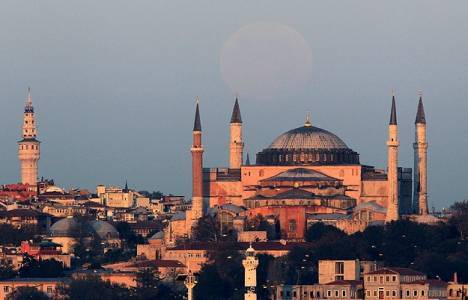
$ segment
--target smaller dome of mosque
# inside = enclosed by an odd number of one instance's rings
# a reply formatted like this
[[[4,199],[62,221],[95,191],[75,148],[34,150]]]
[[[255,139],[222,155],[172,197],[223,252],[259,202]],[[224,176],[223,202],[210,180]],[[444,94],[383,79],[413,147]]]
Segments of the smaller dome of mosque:
[[[119,238],[119,234],[113,225],[110,224],[110,223],[98,220],[86,221],[82,227],[77,219],[73,217],[69,217],[60,220],[55,223],[50,227],[49,232],[50,236],[55,237],[77,237],[81,234],[90,236],[95,235],[102,239],[112,239]]]
[[[45,191],[45,193],[52,193],[61,194],[65,194],[65,191],[59,187],[55,186],[56,185],[52,185],[48,187],[47,187]]]

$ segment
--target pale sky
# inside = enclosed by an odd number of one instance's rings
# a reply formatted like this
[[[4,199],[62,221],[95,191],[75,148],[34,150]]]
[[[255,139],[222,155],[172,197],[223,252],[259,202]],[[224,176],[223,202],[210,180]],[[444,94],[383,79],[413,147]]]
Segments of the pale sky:
[[[54,179],[59,186],[95,189],[96,184],[123,185],[127,178],[131,188],[163,191],[167,193],[190,195],[190,150],[195,95],[200,97],[206,166],[226,166],[228,158],[228,128],[235,92],[239,92],[244,127],[246,150],[253,157],[281,133],[302,125],[307,111],[311,112],[313,125],[332,131],[360,154],[361,163],[386,168],[386,145],[391,89],[396,89],[400,140],[400,166],[413,167],[414,121],[419,89],[423,90],[428,130],[429,154],[429,205],[441,208],[468,197],[466,181],[468,138],[468,2],[435,0],[387,1],[134,1],[101,0],[97,1],[3,0],[0,6],[0,113],[0,184],[17,182],[19,177],[16,142],[20,137],[21,121],[27,86],[31,86],[42,145],[39,175]],[[231,77],[221,75],[221,53],[230,53],[223,61],[233,72]],[[230,38],[239,31],[253,35],[254,40]],[[263,32],[248,26],[259,23],[272,25]],[[259,57],[250,63],[248,55],[253,53]],[[230,46],[231,51],[223,52],[224,45]]]

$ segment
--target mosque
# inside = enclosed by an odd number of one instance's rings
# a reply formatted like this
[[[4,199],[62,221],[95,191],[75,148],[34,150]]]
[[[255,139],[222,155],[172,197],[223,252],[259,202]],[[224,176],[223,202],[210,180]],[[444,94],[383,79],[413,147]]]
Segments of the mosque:
[[[367,226],[397,220],[403,216],[417,221],[430,222],[432,216],[428,214],[427,191],[427,156],[426,121],[422,97],[420,94],[415,121],[414,168],[403,168],[398,165],[399,139],[395,95],[392,101],[388,131],[387,152],[388,164],[386,170],[363,164],[358,153],[350,148],[341,138],[331,132],[313,125],[308,117],[303,125],[279,135],[268,147],[257,153],[255,163],[251,163],[248,154],[244,162],[243,123],[238,98],[235,102],[230,122],[229,167],[205,168],[203,162],[202,130],[199,103],[196,104],[192,146],[190,150],[192,155],[192,209],[174,215],[164,233],[164,240],[170,243],[182,237],[189,237],[198,220],[206,214],[215,214],[223,226],[238,233],[243,232],[249,220],[260,215],[275,229],[277,238],[301,241],[308,226],[317,222],[323,222],[337,227],[349,233],[364,230]],[[23,117],[22,139],[18,143],[18,156],[21,168],[21,183],[32,190],[37,190],[38,165],[40,150],[31,95],[29,90]]]
[[[290,130],[278,136],[268,147],[257,153],[255,163],[251,163],[248,154],[244,163],[244,144],[242,132],[242,120],[238,98],[235,102],[230,123],[229,167],[205,168],[203,163],[202,127],[198,101],[196,105],[193,133],[192,158],[192,208],[183,215],[175,216],[166,231],[168,241],[184,236],[189,236],[198,219],[205,214],[215,211],[222,224],[238,231],[243,231],[247,220],[260,215],[279,229],[279,237],[283,239],[299,240],[303,238],[306,228],[316,222],[324,222],[335,226],[349,233],[364,230],[367,226],[397,220],[403,216],[428,215],[427,192],[427,157],[426,122],[422,97],[420,94],[415,123],[414,162],[414,175],[411,168],[403,168],[398,165],[399,139],[395,96],[393,96],[388,129],[387,153],[388,159],[387,170],[382,170],[362,163],[359,154],[348,146],[341,138],[331,132],[313,125],[308,116],[304,125]]]

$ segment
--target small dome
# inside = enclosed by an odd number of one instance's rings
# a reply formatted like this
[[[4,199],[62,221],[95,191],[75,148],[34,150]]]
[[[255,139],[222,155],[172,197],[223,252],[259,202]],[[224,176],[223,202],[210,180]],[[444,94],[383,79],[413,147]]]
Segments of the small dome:
[[[71,217],[62,219],[53,224],[50,228],[50,236],[55,237],[77,237],[80,235],[80,231],[84,230],[85,235],[90,236],[96,234],[102,239],[118,238],[119,234],[115,227],[108,223],[103,221],[95,220],[86,222],[82,228],[79,223],[75,218],[71,218]]]
[[[89,224],[97,235],[102,239],[117,238],[119,237],[119,233],[114,226],[107,222],[97,220],[93,221],[90,221]]]
[[[274,140],[268,148],[271,149],[348,149],[347,145],[336,135],[326,130],[314,126],[306,125],[289,131],[281,135]]]
[[[75,219],[76,218],[63,218],[52,225],[49,230],[50,231],[50,235],[54,237],[72,237],[78,235],[78,234],[80,227],[78,223]]]
[[[48,187],[47,187],[45,191],[47,193],[56,193],[65,194],[64,190],[59,187],[53,185]]]

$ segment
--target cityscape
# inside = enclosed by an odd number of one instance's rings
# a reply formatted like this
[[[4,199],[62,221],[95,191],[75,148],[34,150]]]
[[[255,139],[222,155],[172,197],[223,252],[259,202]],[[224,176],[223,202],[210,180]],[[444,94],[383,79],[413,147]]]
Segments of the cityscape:
[[[308,86],[319,86],[320,79],[309,74],[320,56],[302,35],[291,27],[277,23],[242,22],[223,46],[217,76],[225,80],[224,104],[210,101],[208,87],[200,88],[201,95],[183,90],[183,103],[150,101],[156,111],[173,107],[156,118],[165,124],[164,134],[119,134],[114,147],[106,147],[106,139],[143,119],[144,111],[133,120],[132,110],[141,103],[137,91],[125,114],[118,114],[113,105],[105,105],[106,115],[98,103],[93,109],[99,117],[96,123],[91,115],[80,115],[54,107],[45,100],[51,93],[40,87],[40,76],[21,88],[3,85],[3,89],[16,96],[7,104],[14,107],[15,117],[1,113],[5,132],[19,132],[15,139],[2,137],[5,154],[0,183],[0,299],[189,299],[301,300],[320,299],[468,299],[468,198],[462,182],[466,163],[461,156],[453,166],[444,160],[456,160],[450,155],[463,155],[466,122],[449,128],[450,134],[439,128],[441,123],[455,124],[436,112],[448,109],[455,115],[464,109],[437,102],[434,91],[454,80],[427,82],[423,79],[403,78],[401,83],[406,91],[409,87],[403,82],[415,80],[419,86],[411,96],[390,84],[377,88],[379,100],[371,107],[363,100],[350,105],[333,103],[328,110],[310,109],[327,103],[327,88],[321,90],[322,97],[309,97]],[[178,90],[188,81],[201,79],[175,72],[171,88]],[[362,17],[389,5],[363,1]],[[88,173],[69,171],[72,157],[79,158]],[[151,189],[137,173],[142,167],[152,170]],[[456,11],[456,7],[445,7],[437,1],[429,1],[433,12]],[[368,97],[366,89],[359,88],[349,93],[351,98]],[[238,57],[239,46],[252,48],[252,57]],[[285,90],[298,98],[290,97],[284,102],[270,93],[282,94]],[[88,131],[72,131],[68,124],[78,121]],[[462,142],[449,148],[446,142],[452,135]],[[292,20],[302,19],[299,7],[290,12]],[[177,15],[179,10],[155,4],[157,8]],[[62,139],[54,141],[48,131],[63,132]],[[347,136],[341,127],[352,128],[360,134]],[[459,47],[467,60],[468,40]],[[282,5],[269,10],[283,17]],[[57,156],[57,144],[70,146]],[[8,10],[15,17],[16,5],[11,1]],[[93,131],[101,143],[92,147]],[[403,13],[413,17],[417,12],[409,8]],[[145,60],[146,51],[132,54]],[[106,165],[107,157],[122,157]],[[198,58],[181,57],[181,64]],[[443,13],[439,24],[450,23]],[[157,28],[158,32],[171,32],[172,28]],[[407,30],[421,34],[417,25]],[[301,119],[290,119],[292,109]],[[69,176],[52,175],[56,169]],[[177,24],[183,21],[169,18],[167,22]],[[105,173],[111,177],[92,181]],[[460,78],[468,79],[468,72],[464,70]],[[9,164],[14,164],[17,172],[10,172]],[[28,76],[19,67],[18,76]],[[260,9],[252,8],[255,13],[264,16]],[[108,178],[122,178],[120,182],[112,182]],[[152,171],[160,166],[165,172]],[[457,146],[461,152],[450,152]],[[98,133],[109,130],[108,136]]]

